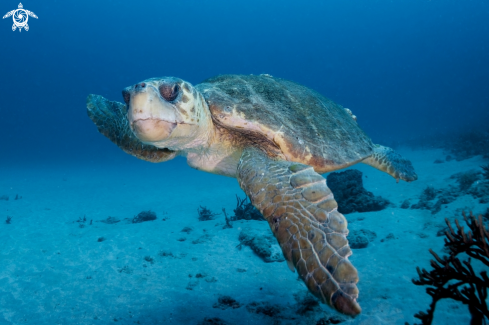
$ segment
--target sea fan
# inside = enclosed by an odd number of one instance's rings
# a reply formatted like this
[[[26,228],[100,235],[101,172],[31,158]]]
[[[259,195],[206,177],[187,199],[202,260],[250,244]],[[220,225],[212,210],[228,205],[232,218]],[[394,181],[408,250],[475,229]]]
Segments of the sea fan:
[[[426,291],[432,298],[432,302],[427,312],[419,312],[414,316],[422,321],[422,325],[427,325],[432,323],[436,305],[439,300],[447,298],[462,302],[467,305],[472,316],[471,325],[479,325],[486,324],[486,320],[489,319],[489,312],[486,301],[489,282],[487,271],[480,272],[480,276],[476,274],[471,264],[471,256],[489,267],[489,227],[484,227],[482,215],[477,218],[471,213],[468,219],[464,212],[463,217],[470,230],[465,234],[463,227],[455,220],[457,231],[453,229],[449,221],[445,219],[449,229],[445,234],[445,245],[450,251],[449,256],[440,257],[430,249],[430,253],[435,257],[436,261],[430,260],[433,268],[430,272],[416,268],[420,279],[413,279],[413,284],[429,286]],[[464,252],[469,258],[461,262],[457,255]]]

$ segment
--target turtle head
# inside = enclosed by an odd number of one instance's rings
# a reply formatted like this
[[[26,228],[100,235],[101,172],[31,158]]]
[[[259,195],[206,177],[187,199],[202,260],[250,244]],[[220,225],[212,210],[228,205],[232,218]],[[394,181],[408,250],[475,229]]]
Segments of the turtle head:
[[[208,140],[208,135],[212,124],[209,110],[201,94],[189,83],[177,78],[169,77],[149,79],[125,88],[121,93],[127,106],[127,116],[131,129],[137,138],[144,142],[160,148],[167,148],[173,150],[183,150],[198,146]]]

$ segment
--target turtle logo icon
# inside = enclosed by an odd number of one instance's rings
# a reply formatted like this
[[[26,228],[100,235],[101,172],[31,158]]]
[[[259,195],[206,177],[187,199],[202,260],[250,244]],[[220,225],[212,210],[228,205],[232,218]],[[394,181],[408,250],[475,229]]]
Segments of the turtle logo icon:
[[[13,20],[14,24],[12,26],[12,30],[14,31],[18,28],[20,33],[22,29],[23,27],[27,32],[29,29],[29,27],[27,23],[28,21],[28,16],[30,16],[37,19],[38,18],[33,12],[23,9],[23,7],[22,3],[19,3],[18,8],[9,12],[3,16],[3,19],[13,16]]]

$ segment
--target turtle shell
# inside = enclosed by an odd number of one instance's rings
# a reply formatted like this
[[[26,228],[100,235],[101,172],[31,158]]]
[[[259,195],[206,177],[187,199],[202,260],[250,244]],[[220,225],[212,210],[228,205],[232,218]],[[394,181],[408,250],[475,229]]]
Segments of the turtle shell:
[[[238,134],[255,134],[255,138],[261,138],[277,147],[287,160],[303,163],[314,167],[316,171],[322,173],[346,167],[362,160],[373,153],[373,145],[369,137],[363,132],[349,113],[341,106],[311,89],[290,81],[265,75],[221,75],[209,79],[196,86],[207,102],[215,123],[231,130]]]

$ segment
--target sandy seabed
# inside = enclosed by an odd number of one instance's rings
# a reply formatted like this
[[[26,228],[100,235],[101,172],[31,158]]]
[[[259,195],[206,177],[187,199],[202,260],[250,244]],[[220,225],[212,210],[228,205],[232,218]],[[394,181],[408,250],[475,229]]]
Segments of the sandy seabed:
[[[219,318],[227,324],[314,324],[340,315],[326,305],[312,306],[309,311],[298,313],[300,302],[308,294],[305,286],[284,262],[264,263],[249,247],[237,248],[239,232],[246,226],[269,232],[268,223],[257,221],[236,221],[231,229],[223,229],[224,217],[220,214],[215,220],[200,222],[197,218],[197,207],[206,206],[217,213],[224,207],[230,216],[236,205],[235,194],[245,197],[236,180],[191,170],[182,159],[177,169],[132,160],[122,165],[106,164],[68,164],[23,165],[3,167],[0,183],[0,196],[8,195],[10,200],[0,200],[0,324],[197,324],[207,318]],[[346,214],[350,231],[364,229],[374,231],[378,237],[364,249],[354,249],[350,259],[359,272],[359,302],[364,312],[354,319],[344,318],[343,324],[401,324],[418,322],[413,316],[416,312],[427,309],[431,300],[424,288],[412,284],[411,279],[417,277],[416,265],[429,269],[429,248],[441,253],[444,239],[435,235],[444,224],[444,218],[459,216],[462,209],[481,213],[488,208],[469,195],[462,195],[434,215],[428,210],[400,209],[405,198],[416,204],[422,191],[429,185],[439,190],[457,182],[450,175],[475,168],[487,162],[480,156],[465,160],[433,164],[436,159],[445,159],[441,150],[399,151],[411,160],[420,178],[414,183],[397,182],[388,175],[361,164],[352,167],[362,171],[366,189],[391,201],[395,205],[379,212]],[[434,324],[468,324],[470,319],[466,306],[447,300],[437,306]],[[156,211],[158,220],[135,224],[130,222],[140,211]],[[213,308],[221,295],[230,296],[240,304],[238,308]],[[273,306],[274,315],[252,312],[250,306],[264,303]],[[103,223],[109,216],[122,220],[114,224]],[[6,215],[12,217],[11,224],[5,224]],[[188,233],[180,231],[186,227],[193,228]],[[393,233],[394,239],[381,241]],[[23,198],[14,201],[17,194]],[[87,222],[77,222],[85,217]]]

